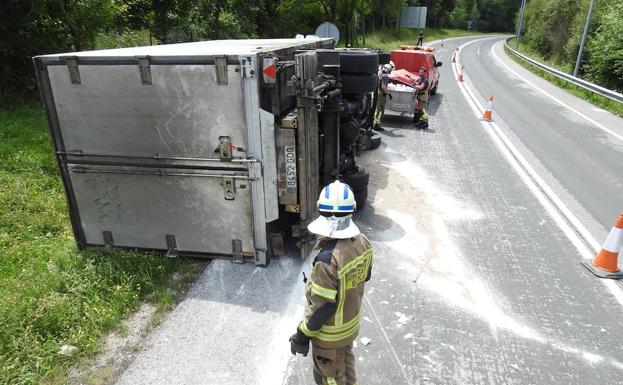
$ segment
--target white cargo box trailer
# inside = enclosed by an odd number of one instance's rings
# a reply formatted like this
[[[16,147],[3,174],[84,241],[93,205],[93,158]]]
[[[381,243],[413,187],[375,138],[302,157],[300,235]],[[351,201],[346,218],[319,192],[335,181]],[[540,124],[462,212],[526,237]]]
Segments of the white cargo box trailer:
[[[304,227],[315,214],[314,206],[320,184],[340,174],[338,135],[319,132],[319,120],[328,119],[339,123],[339,99],[332,110],[323,115],[323,106],[339,96],[339,59],[332,39],[278,39],[274,40],[228,40],[36,56],[34,62],[69,206],[74,234],[79,248],[110,245],[123,248],[159,251],[170,255],[211,256],[229,256],[235,261],[252,260],[259,265],[267,265],[271,245],[283,251],[283,237],[298,237],[297,246],[306,254],[311,243],[304,234]],[[323,152],[335,154],[323,162]],[[323,69],[332,74],[320,74]]]

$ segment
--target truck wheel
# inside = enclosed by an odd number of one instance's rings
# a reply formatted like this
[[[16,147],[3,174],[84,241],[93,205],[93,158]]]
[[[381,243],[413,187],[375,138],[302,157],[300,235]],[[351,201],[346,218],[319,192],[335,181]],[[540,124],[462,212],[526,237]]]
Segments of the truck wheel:
[[[339,49],[340,57],[340,71],[342,74],[349,73],[362,73],[377,74],[379,63],[379,57],[378,53],[366,50],[348,49]]]
[[[367,188],[369,181],[369,174],[366,169],[360,166],[356,166],[356,171],[353,173],[343,175],[342,181],[350,186],[354,193],[357,191],[361,191]]]
[[[360,134],[360,128],[358,124],[353,120],[349,120],[340,124],[340,145],[346,145],[350,146],[352,143],[356,142]]]
[[[367,186],[366,188],[361,190],[355,191],[353,191],[357,207],[357,210],[361,210],[366,204],[368,195],[368,191]]]
[[[370,92],[374,92],[377,87],[377,74],[367,73],[355,74],[341,74],[342,92],[344,94],[362,94]]]
[[[367,150],[373,150],[378,148],[381,144],[382,138],[381,140],[381,135],[377,133],[372,133],[368,140]]]

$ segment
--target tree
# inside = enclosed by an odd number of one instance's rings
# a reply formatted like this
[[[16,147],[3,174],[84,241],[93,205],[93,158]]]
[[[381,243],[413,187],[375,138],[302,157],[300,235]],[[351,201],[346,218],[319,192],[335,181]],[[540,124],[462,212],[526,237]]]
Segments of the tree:
[[[588,59],[584,68],[590,79],[608,88],[614,89],[623,92],[623,38],[623,3],[615,1],[605,3],[606,7],[600,18],[594,35],[589,38],[587,45]]]
[[[74,49],[78,51],[94,48],[95,38],[98,32],[110,24],[119,11],[115,3],[111,0],[43,0],[46,6],[49,16],[54,19],[58,20],[66,30],[71,39]]]

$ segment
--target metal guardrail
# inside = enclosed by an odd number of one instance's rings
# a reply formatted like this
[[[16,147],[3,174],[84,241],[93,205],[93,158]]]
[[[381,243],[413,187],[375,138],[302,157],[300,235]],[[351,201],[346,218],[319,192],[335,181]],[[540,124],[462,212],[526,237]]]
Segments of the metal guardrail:
[[[587,90],[623,104],[623,94],[605,88],[590,82],[581,79],[538,62],[535,60],[521,53],[510,47],[508,43],[512,37],[505,40],[505,45],[508,50],[516,56],[538,68],[556,77],[583,88]]]

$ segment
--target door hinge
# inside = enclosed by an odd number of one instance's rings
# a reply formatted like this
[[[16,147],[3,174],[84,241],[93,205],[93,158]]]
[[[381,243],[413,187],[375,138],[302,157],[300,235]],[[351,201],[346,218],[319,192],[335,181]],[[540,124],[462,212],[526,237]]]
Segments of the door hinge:
[[[241,60],[242,77],[247,78],[252,78],[256,76],[255,63],[251,57],[243,57]]]
[[[174,258],[178,257],[178,251],[177,246],[176,239],[174,235],[166,235],[167,251],[167,257]]]
[[[219,152],[221,161],[231,161],[232,159],[232,149],[231,138],[228,136],[219,136]]]
[[[222,179],[221,184],[223,188],[224,192],[224,199],[227,200],[234,200],[235,198],[235,181],[233,177],[229,177],[223,176]]]
[[[242,241],[237,239],[233,239],[235,240],[232,240],[232,262],[235,263],[243,263],[242,246]]]
[[[70,79],[72,84],[81,84],[81,80],[78,63],[78,60],[76,56],[73,56],[69,57],[65,57],[65,62],[68,68],[69,74]]]
[[[136,56],[138,63],[141,80],[142,84],[145,85],[151,85],[152,83],[152,78],[149,59],[149,56]]]
[[[227,60],[226,56],[217,56],[213,59],[215,59],[215,65],[216,77],[217,85],[228,85]]]
[[[114,246],[114,242],[112,232],[110,231],[103,231],[103,236],[104,244],[107,246]]]

